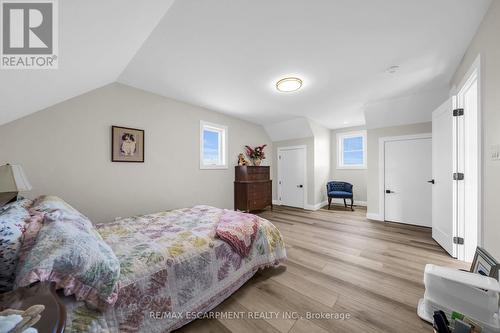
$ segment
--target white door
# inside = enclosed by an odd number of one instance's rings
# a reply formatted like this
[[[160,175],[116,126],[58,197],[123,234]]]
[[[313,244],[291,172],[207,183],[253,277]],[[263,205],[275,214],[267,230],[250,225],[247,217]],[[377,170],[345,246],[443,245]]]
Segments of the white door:
[[[306,151],[305,147],[297,147],[295,148],[280,148],[278,152],[278,174],[279,200],[282,205],[304,208],[305,183],[306,161]]]
[[[388,221],[430,227],[432,219],[431,214],[432,195],[431,184],[427,181],[431,180],[431,175],[432,138],[404,139],[385,142],[385,160],[384,169],[385,187],[385,220]]]
[[[454,120],[452,111],[453,109],[452,100],[450,99],[432,113],[432,133],[433,137],[432,146],[432,176],[434,183],[432,186],[432,237],[453,257],[457,257],[457,247],[453,242],[453,237],[456,233],[457,226],[454,217],[454,187],[452,175],[454,167],[453,153],[454,147],[454,133],[453,128]]]
[[[480,180],[480,167],[479,162],[481,158],[480,143],[479,99],[478,98],[479,92],[477,71],[474,71],[468,78],[459,91],[456,97],[456,103],[458,108],[463,110],[463,115],[456,117],[457,139],[457,149],[456,147],[457,159],[456,172],[465,174],[463,179],[455,182],[457,191],[457,218],[458,226],[456,235],[459,239],[463,240],[462,244],[457,246],[457,258],[461,260],[472,262],[474,257],[476,248],[479,244],[480,198],[480,192],[479,188]]]

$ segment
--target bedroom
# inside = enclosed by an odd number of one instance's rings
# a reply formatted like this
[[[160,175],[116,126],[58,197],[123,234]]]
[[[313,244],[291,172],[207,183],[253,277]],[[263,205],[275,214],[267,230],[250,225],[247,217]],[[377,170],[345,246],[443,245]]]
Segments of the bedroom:
[[[477,248],[500,260],[498,206],[500,136],[498,116],[500,3],[496,0],[277,1],[265,4],[247,1],[148,1],[147,5],[129,1],[45,1],[31,9],[28,2],[4,0],[2,4],[2,59],[0,66],[0,221],[2,225],[2,255],[15,261],[2,261],[2,292],[0,308],[21,308],[5,296],[34,300],[18,290],[44,288],[46,299],[64,302],[65,316],[56,314],[60,305],[46,306],[34,328],[65,326],[67,331],[178,331],[371,332],[432,331],[432,326],[417,315],[417,307],[428,286],[423,283],[426,264],[470,270]],[[99,276],[76,289],[78,277],[57,271],[61,256],[70,253],[83,263],[73,273],[82,275],[91,263],[82,259],[87,257],[109,266],[114,281],[106,311],[93,309]],[[171,277],[156,296],[171,299],[164,301],[127,300],[125,284],[140,276],[160,272]],[[211,266],[195,265],[204,252],[211,256]],[[204,267],[212,280],[210,286],[197,279]],[[85,247],[70,235],[78,230],[89,243]],[[264,159],[246,151],[263,145]],[[79,254],[59,243],[83,246]],[[48,281],[56,282],[59,291],[53,296]],[[238,168],[239,155],[252,166]],[[461,119],[452,115],[457,109],[466,109]],[[22,221],[6,216],[16,210]],[[234,235],[224,241],[225,231]],[[7,227],[17,229],[7,236]],[[439,179],[445,174],[446,186]]]

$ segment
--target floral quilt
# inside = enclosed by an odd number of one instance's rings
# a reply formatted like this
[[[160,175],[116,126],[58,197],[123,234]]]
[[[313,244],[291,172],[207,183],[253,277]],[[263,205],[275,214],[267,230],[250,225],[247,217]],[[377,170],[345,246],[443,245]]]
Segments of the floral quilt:
[[[19,200],[6,205],[0,208],[0,293],[6,292],[12,289],[15,277],[15,273],[19,258],[19,254],[23,239],[23,234],[26,230],[27,222],[30,218],[30,215],[26,207],[31,206],[31,201],[27,200]]]
[[[89,309],[81,302],[66,300],[68,309],[68,322],[66,330],[70,332],[95,332],[108,331],[131,332],[168,332],[179,327],[196,318],[193,314],[207,312],[228,297],[249,279],[260,268],[276,265],[286,258],[285,248],[280,232],[267,220],[256,216],[258,229],[247,256],[241,256],[227,243],[216,236],[216,227],[224,214],[224,210],[206,206],[198,206],[191,208],[121,219],[114,222],[97,225],[97,230],[104,240],[111,248],[120,262],[120,276],[118,284],[118,299],[114,307],[102,312]]]
[[[220,218],[220,220],[216,227],[216,236],[227,242],[233,249],[237,253],[244,257],[248,256],[252,248],[253,241],[257,233],[259,220],[257,216],[234,211],[225,210]]]
[[[79,300],[83,300],[96,307],[106,307],[115,303],[117,298],[117,286],[120,273],[120,263],[109,246],[102,239],[90,221],[86,217],[57,197],[40,197],[31,208],[31,219],[28,225],[16,274],[15,286],[20,287],[26,286],[38,281],[50,281],[55,282],[58,289],[64,289],[65,295],[73,295]],[[44,222],[39,223],[37,216]]]

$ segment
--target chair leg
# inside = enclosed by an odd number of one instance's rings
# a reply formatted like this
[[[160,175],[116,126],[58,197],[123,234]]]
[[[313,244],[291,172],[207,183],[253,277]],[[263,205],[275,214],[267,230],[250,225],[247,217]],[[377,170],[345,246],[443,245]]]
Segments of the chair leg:
[[[346,200],[347,199],[343,198],[345,208],[347,208],[347,205]]]
[[[353,206],[353,198],[351,198],[351,211],[354,211]]]
[[[330,196],[328,199],[328,210],[330,210],[331,203],[332,199]]]

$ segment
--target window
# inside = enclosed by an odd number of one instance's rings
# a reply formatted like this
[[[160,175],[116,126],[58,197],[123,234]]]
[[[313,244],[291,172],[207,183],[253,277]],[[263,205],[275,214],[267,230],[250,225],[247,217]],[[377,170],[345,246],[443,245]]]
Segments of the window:
[[[359,132],[339,133],[337,135],[337,147],[338,151],[337,162],[337,168],[344,169],[362,169],[366,168],[366,131],[357,131]]]
[[[202,121],[200,123],[200,169],[227,169],[227,127]]]

